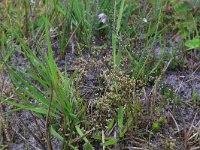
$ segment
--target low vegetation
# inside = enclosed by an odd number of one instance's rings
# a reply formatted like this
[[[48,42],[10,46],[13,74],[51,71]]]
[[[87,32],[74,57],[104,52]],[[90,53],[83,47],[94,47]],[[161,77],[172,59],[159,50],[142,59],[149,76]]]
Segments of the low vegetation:
[[[200,149],[200,115],[199,108],[200,104],[199,63],[200,38],[199,34],[200,28],[200,0],[148,0],[55,0],[1,0],[0,5],[0,89],[0,149],[65,149],[83,149],[87,150],[98,149],[166,149],[170,150],[181,149],[188,149],[195,150]],[[174,72],[178,72],[178,83],[173,79],[168,79]],[[184,85],[186,90],[180,91]],[[172,81],[172,85],[166,84]],[[189,87],[189,93],[186,88]],[[197,74],[197,78],[193,77]]]

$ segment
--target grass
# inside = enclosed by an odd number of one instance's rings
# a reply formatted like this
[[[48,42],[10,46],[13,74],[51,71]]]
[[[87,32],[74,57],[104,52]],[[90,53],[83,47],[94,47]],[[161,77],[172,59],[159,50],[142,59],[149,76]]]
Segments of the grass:
[[[176,104],[178,97],[173,91],[169,92],[165,89],[158,90],[161,86],[162,79],[168,69],[190,69],[192,73],[198,69],[198,65],[185,67],[182,63],[194,49],[199,50],[199,34],[200,12],[199,1],[160,1],[156,0],[148,1],[124,0],[99,0],[93,1],[79,0],[59,1],[61,0],[31,1],[26,0],[13,2],[9,0],[2,0],[0,4],[0,40],[1,44],[0,53],[0,85],[2,89],[0,100],[1,115],[0,122],[0,135],[8,138],[0,138],[1,148],[4,149],[5,145],[14,142],[7,135],[6,127],[11,125],[13,120],[7,117],[11,114],[30,112],[36,117],[40,118],[44,123],[43,127],[39,125],[37,119],[32,119],[40,132],[43,140],[39,138],[29,126],[22,122],[24,129],[23,134],[19,133],[12,127],[13,131],[24,140],[28,150],[29,142],[26,138],[29,131],[36,140],[41,148],[50,150],[54,149],[56,139],[61,142],[60,149],[116,149],[120,144],[125,145],[119,148],[127,148],[126,139],[134,139],[133,147],[155,149],[151,142],[157,133],[162,131],[166,128],[171,116],[176,128],[180,130],[174,117],[175,109],[183,104]],[[185,137],[187,141],[183,144],[190,145],[186,142],[194,138],[197,142],[192,144],[194,148],[198,148],[198,125],[195,121],[198,115],[195,115]],[[192,105],[198,110],[198,93],[192,89]],[[176,37],[180,40],[174,46],[171,53],[166,50],[170,44],[174,45]],[[105,13],[106,23],[97,17],[101,12]],[[88,91],[92,87],[93,91],[88,97],[83,91],[82,86]],[[5,86],[6,81],[2,77],[6,75],[11,81]],[[172,149],[177,145],[171,144],[164,147]],[[80,62],[72,61],[73,57],[81,60]],[[91,87],[89,85],[91,81],[90,76],[94,76]],[[5,110],[8,106],[14,106],[6,112]],[[151,89],[149,95],[146,91],[147,87]],[[4,87],[8,87],[9,92],[5,92]],[[168,109],[170,113],[162,113]],[[60,65],[64,60],[64,65]],[[67,57],[70,53],[71,58]],[[33,143],[29,144],[34,147]]]

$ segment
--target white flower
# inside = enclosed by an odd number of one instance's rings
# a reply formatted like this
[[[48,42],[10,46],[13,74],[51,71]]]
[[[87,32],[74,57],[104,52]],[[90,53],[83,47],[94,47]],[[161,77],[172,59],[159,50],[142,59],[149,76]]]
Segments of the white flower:
[[[35,0],[31,0],[29,1],[33,4],[35,4]]]
[[[147,23],[147,19],[145,18],[143,18],[143,22]]]
[[[51,32],[55,31],[54,30],[51,26],[50,31]]]

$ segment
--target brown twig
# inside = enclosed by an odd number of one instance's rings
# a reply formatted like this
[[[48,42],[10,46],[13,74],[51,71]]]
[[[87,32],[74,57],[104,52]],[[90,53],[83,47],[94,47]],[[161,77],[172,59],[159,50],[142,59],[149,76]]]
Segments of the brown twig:
[[[178,131],[179,133],[180,131],[179,126],[175,119],[169,110],[169,114],[173,120]]]
[[[70,142],[71,144],[75,143],[79,141],[85,137],[93,131],[94,131],[94,128],[90,129],[92,130],[87,131],[82,135],[81,136],[74,139]]]
[[[45,150],[46,149],[44,145],[41,141],[29,128],[24,122],[23,120],[15,115],[16,117],[17,118],[18,118],[23,125],[30,133],[39,144],[42,148],[43,149]]]
[[[26,142],[27,142],[26,138],[23,136],[17,131],[16,130],[16,129],[12,127],[12,130],[15,131],[16,134],[20,137],[21,137],[21,139],[25,141]],[[30,141],[29,143],[34,149],[39,150],[43,150],[39,148],[34,146]]]
[[[6,138],[7,141],[9,142],[13,141],[11,139],[11,137],[8,131],[9,129],[8,125],[5,120],[3,116],[0,115],[0,124],[2,124],[3,130],[5,134]],[[0,106],[0,108],[1,108],[1,107]]]
[[[186,139],[185,139],[187,142],[192,132],[192,128],[195,120],[196,120],[197,113],[196,113],[190,127],[188,131],[185,136]]]
[[[37,129],[38,133],[39,131],[39,136],[40,136],[44,135],[42,133],[42,131],[39,124],[38,123],[37,118],[36,120],[36,115],[35,117],[31,111],[30,113],[32,116],[36,125]]]

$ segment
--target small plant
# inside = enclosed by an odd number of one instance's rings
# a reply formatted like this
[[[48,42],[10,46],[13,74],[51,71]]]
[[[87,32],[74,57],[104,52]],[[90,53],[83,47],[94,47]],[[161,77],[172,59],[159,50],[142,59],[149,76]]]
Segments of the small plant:
[[[77,135],[84,136],[79,126],[80,125],[80,121],[83,116],[85,109],[85,107],[81,100],[76,99],[75,94],[73,94],[73,87],[71,86],[72,82],[75,78],[76,72],[69,78],[63,75],[59,70],[54,60],[50,40],[47,33],[46,39],[48,47],[47,55],[40,54],[43,60],[38,59],[36,56],[23,40],[23,39],[16,34],[14,34],[19,42],[22,48],[24,55],[29,61],[30,66],[25,67],[25,71],[12,67],[7,66],[12,82],[15,87],[15,90],[18,95],[20,102],[15,102],[11,100],[5,100],[5,102],[9,103],[18,107],[15,111],[23,109],[25,110],[29,110],[41,115],[46,121],[45,126],[45,137],[47,144],[48,149],[51,149],[51,135],[52,135],[63,141],[63,148],[65,149],[73,146],[74,143],[72,139],[77,137]],[[85,137],[84,140],[87,144],[89,144]],[[58,131],[58,125],[62,130]],[[39,84],[39,87],[35,84],[33,82]],[[54,124],[55,121],[60,123]],[[65,136],[67,132],[69,135]],[[34,100],[33,102],[30,100]],[[48,30],[45,31],[48,32]]]
[[[197,106],[200,102],[200,97],[194,90],[192,93],[192,99]]]
[[[117,75],[115,71],[113,78],[111,73],[110,75],[106,77],[106,80],[109,81],[109,87],[105,94],[94,102],[93,105],[93,110],[92,115],[91,115],[89,120],[91,120],[90,124],[95,127],[95,128],[97,132],[101,132],[101,130],[105,130],[105,143],[102,143],[103,146],[107,146],[115,144],[118,141],[128,132],[131,125],[137,125],[137,122],[139,122],[138,113],[142,113],[142,110],[140,108],[140,100],[142,84],[134,79],[132,79],[128,76],[126,74],[126,76],[121,72],[120,71]],[[113,133],[113,127],[114,129],[117,124],[116,128],[117,132],[117,139],[114,140],[114,139],[109,136]],[[138,107],[138,109],[134,108]]]
[[[194,49],[198,48],[196,49],[200,48],[200,38],[198,37],[194,37],[192,40],[188,40],[185,44],[188,48],[189,49],[187,50]]]
[[[162,116],[157,119],[157,120],[152,123],[152,131],[156,132],[157,131],[162,128],[161,127],[165,122],[166,124],[166,116]]]
[[[21,111],[22,115],[26,110],[38,116],[44,123],[44,127],[41,127],[41,140],[32,134],[43,149],[53,150],[55,137],[62,144],[60,149],[84,149],[88,150],[99,149],[131,149],[152,149],[158,148],[177,149],[176,142],[171,136],[182,134],[167,133],[170,138],[165,137],[166,146],[162,147],[162,143],[154,142],[158,137],[153,134],[166,136],[166,132],[162,132],[169,120],[166,112],[170,114],[179,132],[179,126],[183,123],[182,118],[176,121],[178,109],[193,107],[198,111],[199,101],[199,93],[192,88],[190,103],[186,104],[173,89],[166,85],[161,86],[162,78],[167,69],[180,72],[184,74],[188,73],[187,66],[191,63],[196,70],[190,69],[192,75],[198,71],[199,66],[197,53],[200,48],[199,28],[200,24],[200,2],[196,0],[186,0],[182,1],[174,0],[152,0],[148,1],[114,0],[48,0],[44,1],[36,0],[18,0],[14,1],[6,0],[0,2],[0,89],[0,111],[0,134],[6,138],[6,132],[2,126],[4,117],[10,116],[11,112]],[[185,142],[198,141],[198,133],[192,133],[197,130],[198,124],[194,121],[184,138]],[[10,97],[9,93],[4,91],[5,82],[1,82],[2,76],[10,80],[8,91],[16,96]],[[3,103],[15,106],[6,113],[1,107]],[[29,149],[26,130],[22,139],[26,141],[25,148]],[[167,110],[173,110],[173,115]],[[0,137],[0,144],[4,143]],[[74,66],[80,66],[79,70]],[[181,80],[181,82],[188,82],[189,81]]]
[[[152,127],[152,129],[154,132],[159,130],[160,128],[159,123],[156,121],[157,122],[153,122]]]

